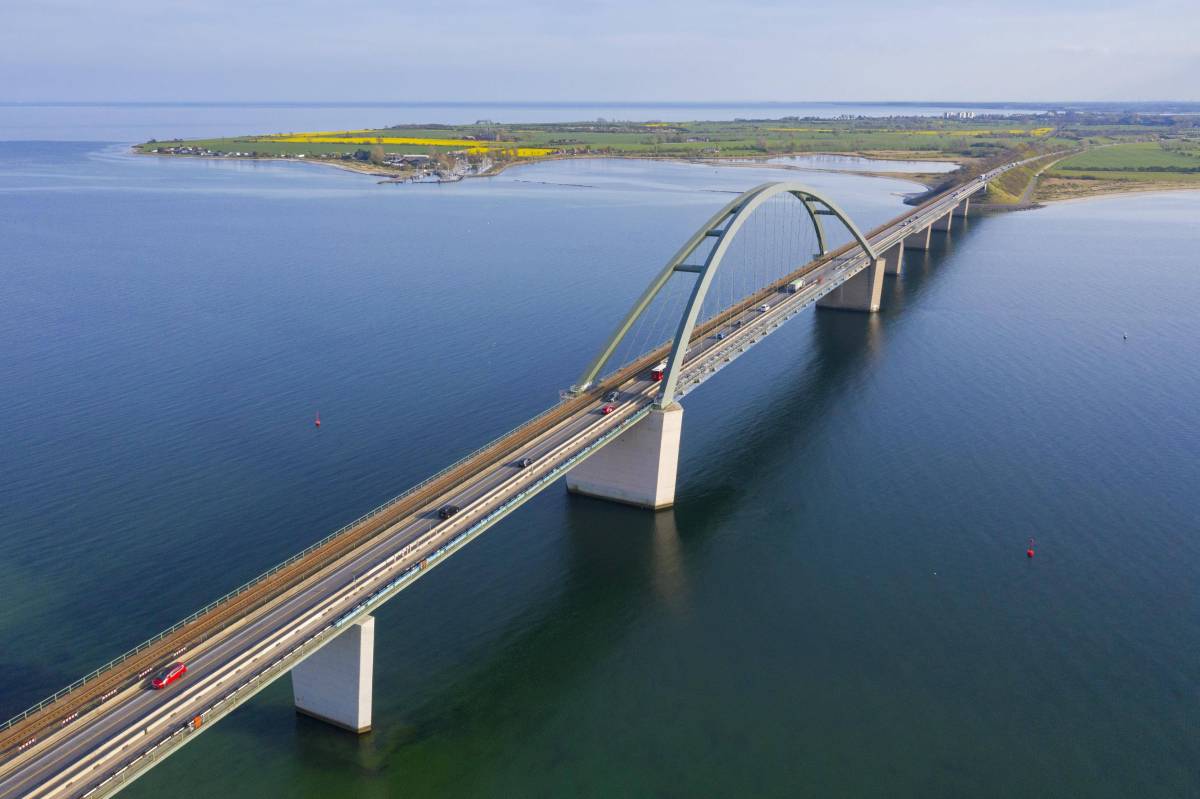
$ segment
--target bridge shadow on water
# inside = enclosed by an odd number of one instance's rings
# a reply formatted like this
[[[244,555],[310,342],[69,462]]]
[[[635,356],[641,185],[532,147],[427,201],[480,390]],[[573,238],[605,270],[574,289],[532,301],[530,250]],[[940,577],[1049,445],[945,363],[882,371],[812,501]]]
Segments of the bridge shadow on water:
[[[956,228],[949,234],[935,233],[929,251],[906,251],[901,276],[885,276],[880,313],[868,315],[852,311],[811,309],[811,336],[798,342],[803,349],[789,355],[784,369],[796,369],[794,377],[782,382],[786,391],[760,395],[741,417],[729,417],[722,423],[738,430],[693,462],[690,474],[681,463],[677,509],[680,525],[688,542],[723,523],[733,508],[743,502],[748,488],[781,462],[801,457],[806,442],[830,423],[831,412],[854,398],[856,387],[869,377],[872,362],[883,355],[890,329],[934,293],[957,249],[970,236],[969,220],[955,220]],[[803,493],[777,500],[796,504],[789,511],[803,511]],[[746,358],[750,369],[763,367],[752,354]],[[705,402],[703,390],[697,398],[684,402],[685,406]],[[713,457],[722,461],[718,468],[707,467]],[[684,439],[686,448],[688,433],[685,417]]]
[[[736,444],[703,455],[721,460],[719,468],[691,470],[682,462],[676,508],[655,513],[577,495],[548,497],[564,526],[566,562],[562,565],[560,590],[537,607],[537,621],[513,620],[511,635],[502,635],[485,657],[405,713],[406,724],[390,724],[362,741],[320,734],[321,723],[298,717],[301,730],[311,726],[314,734],[297,737],[303,759],[345,769],[349,758],[375,787],[400,784],[418,767],[418,760],[467,740],[474,746],[519,713],[526,728],[548,726],[563,700],[577,692],[596,664],[622,654],[622,642],[648,602],[674,613],[688,611],[689,560],[697,555],[713,532],[741,509],[749,489],[781,459],[795,459],[804,442],[829,421],[830,411],[850,399],[874,360],[882,355],[888,327],[936,287],[946,262],[970,229],[959,226],[948,236],[938,234],[930,252],[906,252],[905,274],[885,282],[882,313],[876,315],[814,310],[808,354],[797,352],[785,368],[805,363],[783,394],[755,397],[763,412],[729,420]],[[573,741],[546,742],[563,750],[546,754],[547,761],[567,760]],[[757,352],[742,362],[750,368],[771,368]],[[781,503],[803,504],[803,493],[777,499]],[[684,403],[689,406],[706,402],[704,390]]]
[[[518,717],[522,728],[536,730],[552,727],[561,708],[588,680],[596,663],[609,659],[642,608],[657,602],[677,603],[688,589],[674,511],[651,513],[597,500],[571,497],[565,519],[566,562],[561,564],[562,588],[533,611],[510,620],[494,645],[485,647],[486,657],[454,669],[454,681],[415,697],[417,703],[399,710],[379,707],[393,677],[376,674],[376,731],[358,738],[333,730],[323,723],[294,713],[294,736],[280,736],[278,725],[291,708],[254,702],[239,711],[241,732],[289,754],[315,772],[339,775],[329,783],[353,796],[390,797],[407,788],[422,796],[434,788],[456,795],[487,795],[493,788],[480,764],[459,770],[454,761],[481,759],[482,764],[492,762]],[[566,765],[577,742],[552,736],[538,739],[542,760]],[[294,785],[296,797],[328,797],[322,781],[304,781]],[[402,635],[393,619],[381,622],[381,635]],[[449,622],[472,609],[460,606],[445,620]],[[421,675],[405,674],[403,679],[416,681]]]

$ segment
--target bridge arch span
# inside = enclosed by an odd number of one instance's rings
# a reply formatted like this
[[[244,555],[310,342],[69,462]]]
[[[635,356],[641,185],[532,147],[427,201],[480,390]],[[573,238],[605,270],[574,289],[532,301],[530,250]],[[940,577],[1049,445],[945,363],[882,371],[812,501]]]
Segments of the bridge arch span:
[[[649,284],[577,382],[574,389],[581,392],[592,386],[603,368],[634,324],[677,272],[696,274],[696,280],[673,338],[659,406],[665,408],[674,402],[678,376],[702,306],[712,282],[740,229],[756,210],[771,198],[781,194],[793,195],[815,229],[820,256],[827,254],[826,238],[820,216],[835,216],[870,258],[875,259],[878,255],[853,221],[833,202],[807,186],[796,182],[781,181],[764,183],[741,194],[716,213],[690,237]],[[687,261],[699,252],[704,263],[694,264]],[[703,247],[712,244],[705,255]]]

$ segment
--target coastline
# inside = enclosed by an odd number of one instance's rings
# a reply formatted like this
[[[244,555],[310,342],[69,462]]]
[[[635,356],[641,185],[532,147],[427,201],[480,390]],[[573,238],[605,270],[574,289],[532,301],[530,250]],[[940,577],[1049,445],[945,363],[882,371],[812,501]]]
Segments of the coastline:
[[[1046,205],[1088,201],[1108,197],[1132,195],[1173,194],[1181,192],[1200,192],[1200,183],[1190,186],[1182,185],[1160,186],[1147,185],[1143,187],[1110,188],[1102,191],[1074,196],[1061,196],[1039,199],[1032,207],[1037,207]]]
[[[604,154],[584,155],[557,155],[495,164],[487,172],[466,175],[454,180],[438,182],[457,182],[464,179],[487,178],[498,176],[510,168],[552,161],[581,160],[644,160],[743,168],[768,168],[802,172],[819,172],[844,174],[848,171],[821,167],[809,167],[768,162],[770,158],[816,155],[855,157],[870,160],[914,160],[911,153],[901,152],[882,153],[858,151],[822,151],[764,156],[760,159],[748,159],[744,157],[689,159],[670,156]],[[1200,191],[1200,184],[1114,186],[1110,183],[1082,194],[1038,196],[1040,186],[1033,189],[1031,201],[1018,204],[980,204],[979,210],[1001,212],[1031,210],[1050,204],[1122,195],[1167,193],[1183,191]],[[219,156],[217,160],[298,163],[330,167],[365,176],[379,178],[378,183],[405,183],[406,173],[383,170],[376,164],[362,165],[355,162],[263,156],[255,157]],[[852,174],[909,181],[930,188],[939,178],[952,173],[916,173],[855,170]],[[145,152],[132,144],[128,150],[134,155],[212,160],[213,156],[167,154]],[[965,159],[957,159],[936,153],[918,160],[963,163]]]
[[[930,188],[937,178],[950,173],[897,172],[865,170],[844,170],[822,167],[809,167],[769,162],[770,158],[813,156],[817,155],[851,157],[875,161],[900,160],[914,160],[911,154],[897,151],[886,155],[852,151],[823,151],[819,152],[787,153],[765,156],[760,159],[749,159],[742,157],[690,159],[673,156],[602,154],[549,156],[494,164],[487,172],[463,175],[455,180],[426,182],[456,182],[465,179],[494,177],[513,167],[556,161],[599,160],[644,160],[686,164],[744,168],[769,168],[789,171],[852,174],[909,181]],[[167,158],[183,158],[204,160],[298,163],[331,167],[366,176],[381,178],[380,183],[406,183],[407,173],[382,169],[376,164],[363,165],[358,162],[348,162],[337,160],[288,158],[272,156],[245,157],[241,156],[213,156],[157,153],[142,151],[138,145],[130,145],[129,152],[134,155]],[[963,160],[947,157],[923,157],[918,160],[962,164]]]

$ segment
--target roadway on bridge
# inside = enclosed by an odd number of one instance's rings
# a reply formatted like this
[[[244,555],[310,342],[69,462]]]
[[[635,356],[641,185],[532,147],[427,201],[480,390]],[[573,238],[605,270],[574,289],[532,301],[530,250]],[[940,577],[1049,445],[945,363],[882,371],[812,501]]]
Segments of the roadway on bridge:
[[[0,797],[86,796],[113,792],[131,775],[152,764],[197,733],[187,725],[197,714],[216,719],[301,660],[305,643],[337,634],[331,623],[368,612],[367,599],[470,530],[475,535],[558,478],[585,453],[619,434],[651,410],[660,386],[643,370],[620,385],[621,398],[614,413],[602,414],[603,399],[586,403],[573,415],[537,435],[519,450],[504,452],[456,488],[389,526],[360,546],[200,646],[178,655],[188,663],[188,673],[180,682],[158,692],[144,685],[127,689],[0,765]],[[703,331],[688,350],[679,384],[681,395],[707,379],[781,324],[866,267],[870,259],[858,248],[846,255],[798,270],[809,282],[798,294],[761,294],[749,308]],[[961,199],[986,185],[982,177],[880,228],[869,239],[880,252],[953,209]],[[463,510],[446,521],[437,517],[439,507],[455,503]],[[522,469],[516,462],[523,457],[533,458],[533,465]],[[770,303],[767,311],[759,310],[759,300]]]

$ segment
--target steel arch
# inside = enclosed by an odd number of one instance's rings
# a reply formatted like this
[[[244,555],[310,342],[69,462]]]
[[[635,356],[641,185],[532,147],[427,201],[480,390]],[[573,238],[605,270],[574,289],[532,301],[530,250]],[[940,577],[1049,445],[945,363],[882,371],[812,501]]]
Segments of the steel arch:
[[[739,230],[755,209],[775,195],[790,193],[799,201],[815,229],[821,257],[827,253],[825,237],[820,215],[836,216],[871,259],[878,257],[873,248],[854,223],[836,204],[800,183],[782,181],[762,184],[738,196],[714,215],[691,236],[653,279],[575,385],[574,391],[583,391],[590,387],[627,333],[676,272],[695,273],[697,278],[674,337],[664,381],[664,387],[658,401],[660,407],[669,406],[674,400],[677,381],[699,312],[714,277]],[[710,238],[715,240],[702,265],[685,263]]]

